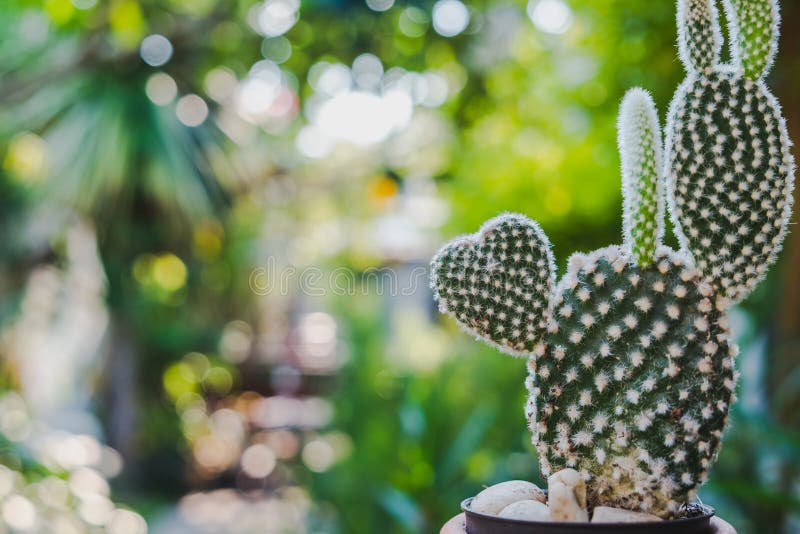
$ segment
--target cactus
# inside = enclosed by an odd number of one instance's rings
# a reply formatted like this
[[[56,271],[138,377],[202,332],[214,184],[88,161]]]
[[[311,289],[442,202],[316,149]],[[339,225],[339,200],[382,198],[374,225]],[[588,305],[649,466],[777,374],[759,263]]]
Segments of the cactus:
[[[589,482],[591,504],[621,507],[664,515],[675,514],[703,479],[718,450],[736,380],[733,344],[729,341],[725,303],[683,254],[660,245],[663,205],[661,188],[660,139],[654,107],[648,95],[638,88],[625,96],[620,115],[620,147],[623,164],[625,205],[624,244],[571,257],[567,274],[554,287],[554,267],[548,239],[536,223],[521,215],[503,215],[488,222],[477,234],[458,239],[442,249],[433,260],[432,283],[441,310],[454,316],[463,327],[508,353],[530,356],[528,387],[530,394],[526,411],[544,476],[566,466],[578,469]]]
[[[721,39],[714,0],[680,0],[678,16],[680,55],[688,74],[673,98],[666,127],[666,167],[668,199],[671,217],[681,246],[690,252],[698,268],[707,276],[718,291],[733,302],[741,300],[749,294],[775,260],[786,234],[791,211],[794,166],[785,125],[778,103],[763,81],[776,52],[779,20],[777,2],[773,0],[723,0],[729,24],[732,65],[720,64]]]
[[[732,300],[744,297],[777,254],[789,214],[792,166],[785,129],[775,101],[761,82],[745,76],[763,73],[774,54],[774,43],[765,44],[765,34],[773,35],[777,22],[758,21],[755,14],[767,12],[777,21],[777,6],[767,0],[731,0],[726,6],[738,47],[734,56],[740,68],[724,69],[718,65],[720,40],[713,1],[681,0],[678,4],[680,54],[691,73],[677,93],[670,112],[666,161],[662,163],[662,141],[655,105],[644,89],[631,89],[622,102],[618,124],[624,206],[623,244],[571,256],[566,273],[557,284],[549,240],[537,223],[520,214],[505,214],[488,221],[477,233],[459,238],[442,248],[432,260],[431,284],[441,312],[449,314],[466,330],[503,351],[528,359],[526,414],[544,476],[564,467],[576,468],[587,482],[589,506],[612,506],[669,517],[677,516],[702,484],[717,455],[735,393],[737,348],[730,338],[727,311]],[[661,245],[666,194],[683,248],[677,251]],[[724,233],[734,224],[742,230],[732,244]],[[714,156],[708,161],[700,159],[697,151]],[[725,103],[723,89],[737,102]],[[698,192],[709,194],[709,201],[697,196]],[[702,123],[705,138],[697,133]]]

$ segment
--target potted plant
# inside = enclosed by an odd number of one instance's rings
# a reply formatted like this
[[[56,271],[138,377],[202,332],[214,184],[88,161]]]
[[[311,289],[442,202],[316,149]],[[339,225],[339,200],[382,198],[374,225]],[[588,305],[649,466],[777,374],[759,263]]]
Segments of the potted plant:
[[[737,381],[736,348],[729,329],[728,309],[750,293],[775,260],[786,233],[791,212],[794,165],[784,121],[778,104],[762,80],[777,50],[778,0],[723,0],[729,27],[731,64],[720,63],[721,34],[714,0],[678,0],[677,13],[680,57],[688,74],[672,99],[663,142],[655,105],[644,89],[631,89],[622,102],[618,123],[624,205],[623,243],[570,257],[566,274],[557,282],[549,240],[537,223],[519,214],[505,214],[488,221],[477,233],[456,239],[441,249],[432,261],[432,286],[441,311],[450,315],[467,331],[504,352],[527,359],[529,399],[526,414],[550,495],[529,483],[514,480],[488,489],[464,504],[469,532],[710,532],[711,509],[692,503],[719,451]],[[666,205],[681,247],[677,251],[661,245]]]

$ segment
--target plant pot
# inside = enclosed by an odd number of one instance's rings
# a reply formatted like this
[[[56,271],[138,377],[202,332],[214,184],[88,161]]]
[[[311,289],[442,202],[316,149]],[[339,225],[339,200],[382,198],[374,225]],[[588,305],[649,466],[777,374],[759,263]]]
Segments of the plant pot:
[[[466,515],[466,534],[712,534],[716,532],[710,521],[715,513],[712,508],[702,505],[696,505],[696,509],[689,517],[659,522],[633,523],[593,523],[539,522],[508,519],[470,511],[471,497],[461,502],[461,508]]]

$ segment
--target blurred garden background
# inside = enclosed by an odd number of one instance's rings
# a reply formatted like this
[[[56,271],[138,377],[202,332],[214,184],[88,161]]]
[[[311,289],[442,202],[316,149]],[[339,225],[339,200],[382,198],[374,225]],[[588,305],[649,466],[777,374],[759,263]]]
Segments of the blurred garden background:
[[[554,243],[561,271],[569,253],[619,242],[621,204],[615,125],[617,107],[626,89],[637,84],[652,91],[662,118],[683,72],[675,51],[674,0],[96,0],[6,0],[0,16],[0,520],[0,532],[221,533],[432,533],[482,486],[510,478],[540,480],[523,413],[525,365],[472,340],[436,313],[427,283],[427,261],[442,242],[503,211],[519,211],[540,221]],[[741,347],[741,396],[718,464],[700,496],[742,532],[800,532],[800,232],[793,232],[777,269],[733,315]],[[792,138],[800,139],[800,5],[786,0],[781,51],[768,83],[783,103]]]

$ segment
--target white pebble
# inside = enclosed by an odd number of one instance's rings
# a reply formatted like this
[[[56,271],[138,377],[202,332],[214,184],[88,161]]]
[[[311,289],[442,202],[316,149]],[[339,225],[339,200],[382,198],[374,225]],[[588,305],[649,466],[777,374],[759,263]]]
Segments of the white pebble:
[[[474,512],[495,515],[509,505],[519,501],[532,500],[545,504],[546,498],[544,492],[536,485],[526,481],[516,480],[499,483],[487,488],[480,492],[472,501],[470,505],[470,510]]]
[[[548,480],[548,490],[550,513],[551,519],[555,521],[578,522],[589,522],[588,513],[586,509],[586,485],[580,474],[575,469],[563,469],[550,476]]]
[[[617,508],[602,506],[594,507],[594,510],[591,522],[596,523],[626,523],[662,521],[662,519],[654,515]]]
[[[498,515],[503,518],[531,521],[550,521],[550,512],[548,506],[539,501],[533,500],[523,500],[511,504],[502,509]]]

